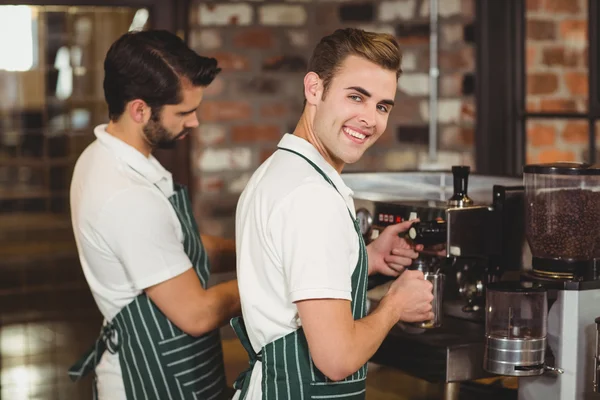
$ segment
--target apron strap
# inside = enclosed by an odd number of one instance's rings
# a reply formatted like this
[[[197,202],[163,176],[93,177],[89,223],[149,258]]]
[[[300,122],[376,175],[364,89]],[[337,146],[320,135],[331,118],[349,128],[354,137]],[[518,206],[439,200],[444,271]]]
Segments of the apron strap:
[[[243,400],[247,393],[250,382],[250,377],[256,361],[262,361],[262,352],[256,353],[252,347],[242,316],[231,318],[230,324],[241,343],[248,354],[249,358],[249,368],[240,374],[233,384],[234,389],[241,390],[241,393],[239,399]]]
[[[115,354],[120,349],[120,343],[117,339],[117,331],[114,325],[109,322],[104,325],[97,340],[85,354],[68,370],[68,374],[71,380],[75,382],[86,376],[90,372],[94,371],[102,356],[107,349],[111,354]]]
[[[310,164],[336,191],[343,197],[333,182],[325,172],[312,161],[300,153],[293,150],[281,147],[279,147],[276,149],[289,152],[294,154],[302,158]],[[359,224],[358,219],[353,216],[349,208],[347,207],[348,212],[350,217],[354,224],[357,232],[360,232],[360,228]]]

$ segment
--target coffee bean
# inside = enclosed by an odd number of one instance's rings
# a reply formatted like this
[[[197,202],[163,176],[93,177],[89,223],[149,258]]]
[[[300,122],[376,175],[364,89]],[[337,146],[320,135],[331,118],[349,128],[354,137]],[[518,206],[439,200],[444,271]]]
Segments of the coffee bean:
[[[600,192],[580,189],[567,190],[546,191],[533,195],[528,195],[526,211],[526,228],[528,240],[534,257],[558,259],[589,260],[600,257]]]

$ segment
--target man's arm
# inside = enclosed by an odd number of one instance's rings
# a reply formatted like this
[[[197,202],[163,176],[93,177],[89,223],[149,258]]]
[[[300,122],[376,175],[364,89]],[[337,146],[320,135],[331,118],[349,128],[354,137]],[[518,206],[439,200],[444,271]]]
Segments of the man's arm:
[[[236,254],[235,241],[233,240],[220,237],[205,235],[201,235],[202,242],[207,253],[210,265],[210,270],[212,274],[234,272],[236,269]]]
[[[431,305],[432,298],[431,283],[423,279],[423,274],[418,271],[406,271],[393,283],[388,292],[382,299],[378,307],[370,314],[359,320],[353,320],[349,301],[333,299],[317,299],[300,301],[296,303],[302,324],[308,343],[312,359],[319,370],[332,380],[341,380],[355,372],[372,357],[393,325],[400,320],[411,322],[427,320],[432,318]]]
[[[228,281],[211,287],[206,290],[202,287],[199,279],[192,267],[189,270],[171,279],[144,289],[147,294],[169,320],[189,335],[198,336],[225,325],[232,316],[240,315],[240,304],[237,280]]]

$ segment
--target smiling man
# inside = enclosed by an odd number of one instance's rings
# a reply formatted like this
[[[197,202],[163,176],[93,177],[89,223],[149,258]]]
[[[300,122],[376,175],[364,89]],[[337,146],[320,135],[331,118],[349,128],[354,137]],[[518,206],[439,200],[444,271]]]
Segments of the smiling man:
[[[397,235],[408,229],[413,221],[390,226],[366,248],[355,215],[352,193],[340,176],[345,164],[357,162],[367,149],[384,133],[395,96],[401,61],[399,46],[392,36],[344,28],[322,39],[314,50],[304,82],[305,107],[293,134],[286,134],[279,143],[277,151],[255,172],[239,200],[236,217],[237,268],[243,318],[234,318],[232,325],[249,354],[251,366],[236,382],[237,396],[242,399],[365,399],[366,364],[393,325],[400,320],[409,322],[431,319],[432,286],[419,271],[402,271],[418,253]],[[366,316],[367,276],[374,273],[398,276],[376,309]]]
[[[213,237],[201,241],[186,188],[174,183],[171,175],[151,154],[156,148],[169,148],[198,125],[196,113],[206,88],[220,71],[215,59],[202,57],[194,52],[177,36],[166,31],[128,32],[112,45],[106,56],[104,87],[110,122],[95,128],[96,139],[81,155],[76,164],[71,185],[71,208],[73,228],[83,271],[99,309],[105,319],[100,336],[93,346],[69,372],[74,381],[95,370],[97,398],[114,400],[135,399],[211,399],[226,398],[223,358],[218,328],[239,312],[239,296],[236,282],[232,281],[206,288],[211,271],[208,258],[212,248],[225,249],[216,255],[222,259],[228,247],[233,255],[233,245]]]

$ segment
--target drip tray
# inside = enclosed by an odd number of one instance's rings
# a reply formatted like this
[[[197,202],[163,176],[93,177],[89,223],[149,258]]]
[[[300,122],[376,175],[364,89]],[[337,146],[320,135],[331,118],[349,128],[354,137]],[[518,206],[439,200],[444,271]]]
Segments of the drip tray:
[[[416,377],[432,382],[458,382],[493,376],[483,370],[485,324],[444,316],[441,328],[410,333],[398,325],[393,328],[383,342],[371,361],[380,364],[396,368]]]

